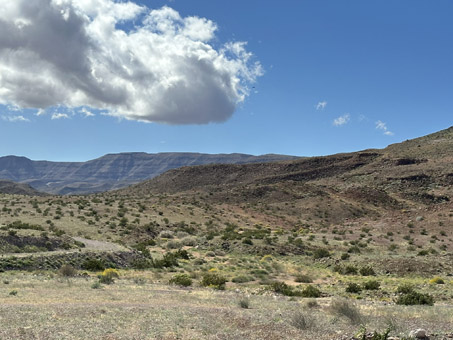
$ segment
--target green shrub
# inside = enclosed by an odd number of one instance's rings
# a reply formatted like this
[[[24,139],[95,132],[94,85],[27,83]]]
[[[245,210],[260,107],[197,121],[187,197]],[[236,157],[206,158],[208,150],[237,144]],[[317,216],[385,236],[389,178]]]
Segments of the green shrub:
[[[357,336],[359,340],[385,340],[389,339],[389,335],[391,330],[391,328],[387,328],[383,333],[379,333],[378,331],[371,332],[367,332],[366,328],[362,327],[358,335]]]
[[[305,274],[297,274],[295,278],[295,282],[302,283],[312,283],[313,281],[313,280],[309,275]]]
[[[341,260],[348,260],[350,257],[351,256],[347,253],[342,253],[341,258]]]
[[[378,281],[374,280],[372,280],[365,282],[363,285],[363,289],[368,290],[378,290],[380,287],[380,283]]]
[[[186,274],[177,274],[173,276],[169,281],[170,284],[173,284],[185,287],[191,286],[192,284],[192,279]]]
[[[359,271],[362,276],[372,276],[376,275],[375,271],[374,270],[371,266],[365,266],[361,268],[360,269]]]
[[[414,292],[414,288],[413,285],[409,284],[404,284],[399,286],[398,285],[396,292],[398,294],[408,294]]]
[[[249,309],[250,307],[250,302],[249,298],[245,297],[243,298],[241,298],[238,302],[239,307],[240,307],[244,309]]]
[[[95,282],[91,285],[92,290],[93,289],[97,289],[101,288],[101,283],[99,281],[97,281]]]
[[[95,259],[91,258],[93,259],[88,259],[83,262],[81,266],[83,268],[82,269],[90,271],[101,271],[105,269],[105,264],[103,260],[97,259]]]
[[[270,287],[276,293],[278,293],[287,296],[293,296],[296,294],[295,293],[292,287],[283,282],[279,281],[276,281],[272,283]]]
[[[362,289],[361,288],[357,283],[349,283],[345,290],[346,292],[351,293],[360,293]]]
[[[311,285],[309,285],[301,292],[300,296],[307,298],[317,298],[321,296],[321,291],[317,288]]]
[[[205,273],[202,278],[201,285],[205,287],[210,287],[215,288],[221,290],[225,289],[225,284],[227,281],[227,279],[219,274],[215,273]]]
[[[254,278],[249,276],[243,275],[239,275],[241,276],[234,277],[232,280],[232,282],[237,283],[244,283],[252,281],[254,281]]]
[[[319,259],[327,257],[330,257],[330,253],[327,249],[321,248],[317,248],[313,253],[314,260],[315,259]]]
[[[357,273],[357,268],[351,265],[347,265],[349,266],[344,267],[341,273],[345,275],[357,275],[358,271]]]
[[[401,295],[396,301],[396,304],[401,305],[433,305],[434,303],[434,299],[431,295],[427,294],[420,293],[415,291]]]

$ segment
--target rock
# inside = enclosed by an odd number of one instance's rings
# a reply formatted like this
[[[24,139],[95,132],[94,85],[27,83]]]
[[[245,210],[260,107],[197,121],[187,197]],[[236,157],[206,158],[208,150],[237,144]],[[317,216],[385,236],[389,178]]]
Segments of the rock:
[[[426,332],[424,329],[416,329],[418,330],[414,330],[409,333],[409,337],[415,338],[418,339],[427,339]]]

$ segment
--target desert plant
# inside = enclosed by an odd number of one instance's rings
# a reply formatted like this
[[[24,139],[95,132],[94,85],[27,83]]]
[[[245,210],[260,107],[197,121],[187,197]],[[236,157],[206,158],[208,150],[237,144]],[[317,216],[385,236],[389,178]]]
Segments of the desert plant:
[[[303,297],[308,298],[317,298],[321,296],[321,291],[317,288],[311,285],[308,285],[301,293],[300,295]]]
[[[99,275],[99,282],[102,283],[106,284],[110,284],[114,283],[114,279],[119,277],[119,274],[117,270],[112,268],[107,268],[109,269],[105,269],[101,275]]]
[[[290,286],[283,282],[279,281],[274,281],[270,286],[271,289],[276,293],[278,293],[287,296],[293,296],[296,294],[291,286]]]
[[[368,290],[378,290],[380,287],[380,283],[378,281],[374,280],[372,280],[365,282],[363,285],[363,289]]]
[[[366,328],[362,327],[359,332],[357,336],[358,340],[388,340],[391,329],[387,328],[384,332],[380,333],[378,331],[370,332],[372,333],[367,332]]]
[[[91,258],[93,259],[88,259],[83,262],[81,266],[83,270],[84,269],[90,271],[100,271],[105,269],[105,266],[104,261],[97,259]]]
[[[360,293],[362,289],[357,283],[349,283],[345,290],[346,292],[351,293]]]
[[[221,290],[225,289],[225,283],[228,282],[226,278],[217,273],[209,272],[210,273],[205,273],[202,278],[201,285],[205,287],[210,287],[215,288]]]
[[[319,259],[327,257],[330,257],[330,253],[327,249],[321,248],[317,248],[313,253],[314,260],[315,259]]]
[[[345,317],[353,324],[357,325],[363,323],[363,317],[360,312],[356,305],[344,299],[334,299],[331,303],[330,310],[333,314]]]
[[[290,324],[294,327],[301,330],[306,330],[312,328],[314,324],[314,322],[311,316],[306,313],[300,311],[296,311],[291,317]]]
[[[92,290],[93,289],[98,289],[102,287],[100,282],[99,281],[97,281],[95,282],[91,285]]]
[[[302,283],[312,283],[313,281],[313,280],[309,275],[305,274],[297,274],[295,277],[295,282]]]
[[[249,276],[244,275],[240,275],[233,278],[232,277],[232,282],[237,283],[244,283],[249,282],[254,280],[254,278]]]
[[[240,299],[239,299],[238,303],[239,307],[245,309],[249,309],[250,307],[250,302],[249,298],[245,297],[244,297]]]
[[[192,279],[186,274],[177,274],[173,276],[169,281],[170,284],[173,284],[185,287],[191,286],[192,284]]]
[[[434,303],[434,299],[431,295],[427,294],[420,293],[420,292],[413,291],[402,295],[396,300],[396,304],[401,305],[433,305]]]
[[[408,294],[414,291],[414,286],[410,284],[403,284],[399,286],[398,285],[396,292],[398,294]]]
[[[61,266],[58,272],[59,274],[60,275],[64,277],[73,277],[77,275],[77,271],[72,265],[68,264],[65,264]]]
[[[365,266],[361,268],[360,269],[359,271],[362,276],[372,276],[376,275],[375,271],[374,270],[371,266]]]
[[[445,284],[445,282],[442,278],[438,277],[436,277],[432,279],[428,282],[431,284]]]

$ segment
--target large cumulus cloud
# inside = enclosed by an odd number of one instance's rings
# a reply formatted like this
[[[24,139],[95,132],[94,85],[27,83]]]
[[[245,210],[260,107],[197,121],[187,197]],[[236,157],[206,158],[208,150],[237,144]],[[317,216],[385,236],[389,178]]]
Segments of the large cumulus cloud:
[[[230,117],[236,108],[248,95],[248,86],[262,74],[261,66],[245,48],[245,43],[236,42],[214,47],[216,24],[204,18],[194,17],[181,17],[178,12],[168,7],[151,10],[131,2],[117,2],[110,0],[0,0],[0,104],[23,108],[35,108],[41,112],[48,108],[58,106],[76,110],[97,109],[114,116],[135,120],[176,124],[199,124],[224,121]]]

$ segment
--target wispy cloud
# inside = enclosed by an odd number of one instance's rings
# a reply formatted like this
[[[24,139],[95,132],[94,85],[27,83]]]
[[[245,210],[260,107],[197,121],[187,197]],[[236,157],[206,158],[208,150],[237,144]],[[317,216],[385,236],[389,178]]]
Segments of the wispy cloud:
[[[375,123],[376,125],[376,129],[383,131],[384,136],[385,135],[392,136],[395,134],[393,132],[389,131],[386,125],[387,124],[379,120]]]
[[[1,119],[8,122],[30,122],[30,120],[21,115],[3,115],[2,114]]]
[[[338,117],[335,120],[334,118],[333,125],[336,126],[341,126],[347,124],[350,120],[350,114],[347,113],[342,116]]]
[[[96,115],[94,114],[90,111],[85,108],[82,108],[79,112],[83,114],[84,115],[86,116],[84,117],[92,117]]]
[[[166,6],[154,10],[130,1],[103,0],[89,1],[54,0],[16,0],[12,1],[1,1],[0,30],[9,34],[0,36],[0,70],[4,70],[0,78],[0,103],[20,108],[35,108],[39,115],[56,107],[66,110],[78,110],[84,106],[91,112],[102,111],[109,115],[132,120],[173,124],[202,124],[226,121],[252,91],[252,85],[263,73],[262,66],[246,48],[246,42],[230,42],[220,45],[216,33],[219,26],[209,19],[193,16],[182,17],[176,10]],[[123,27],[134,27],[128,31]]]
[[[316,106],[315,105],[316,109],[317,110],[324,110],[327,105],[327,101],[320,101],[322,102],[318,102]]]
[[[52,120],[63,119],[67,119],[69,118],[68,114],[62,113],[53,113],[51,118]]]

